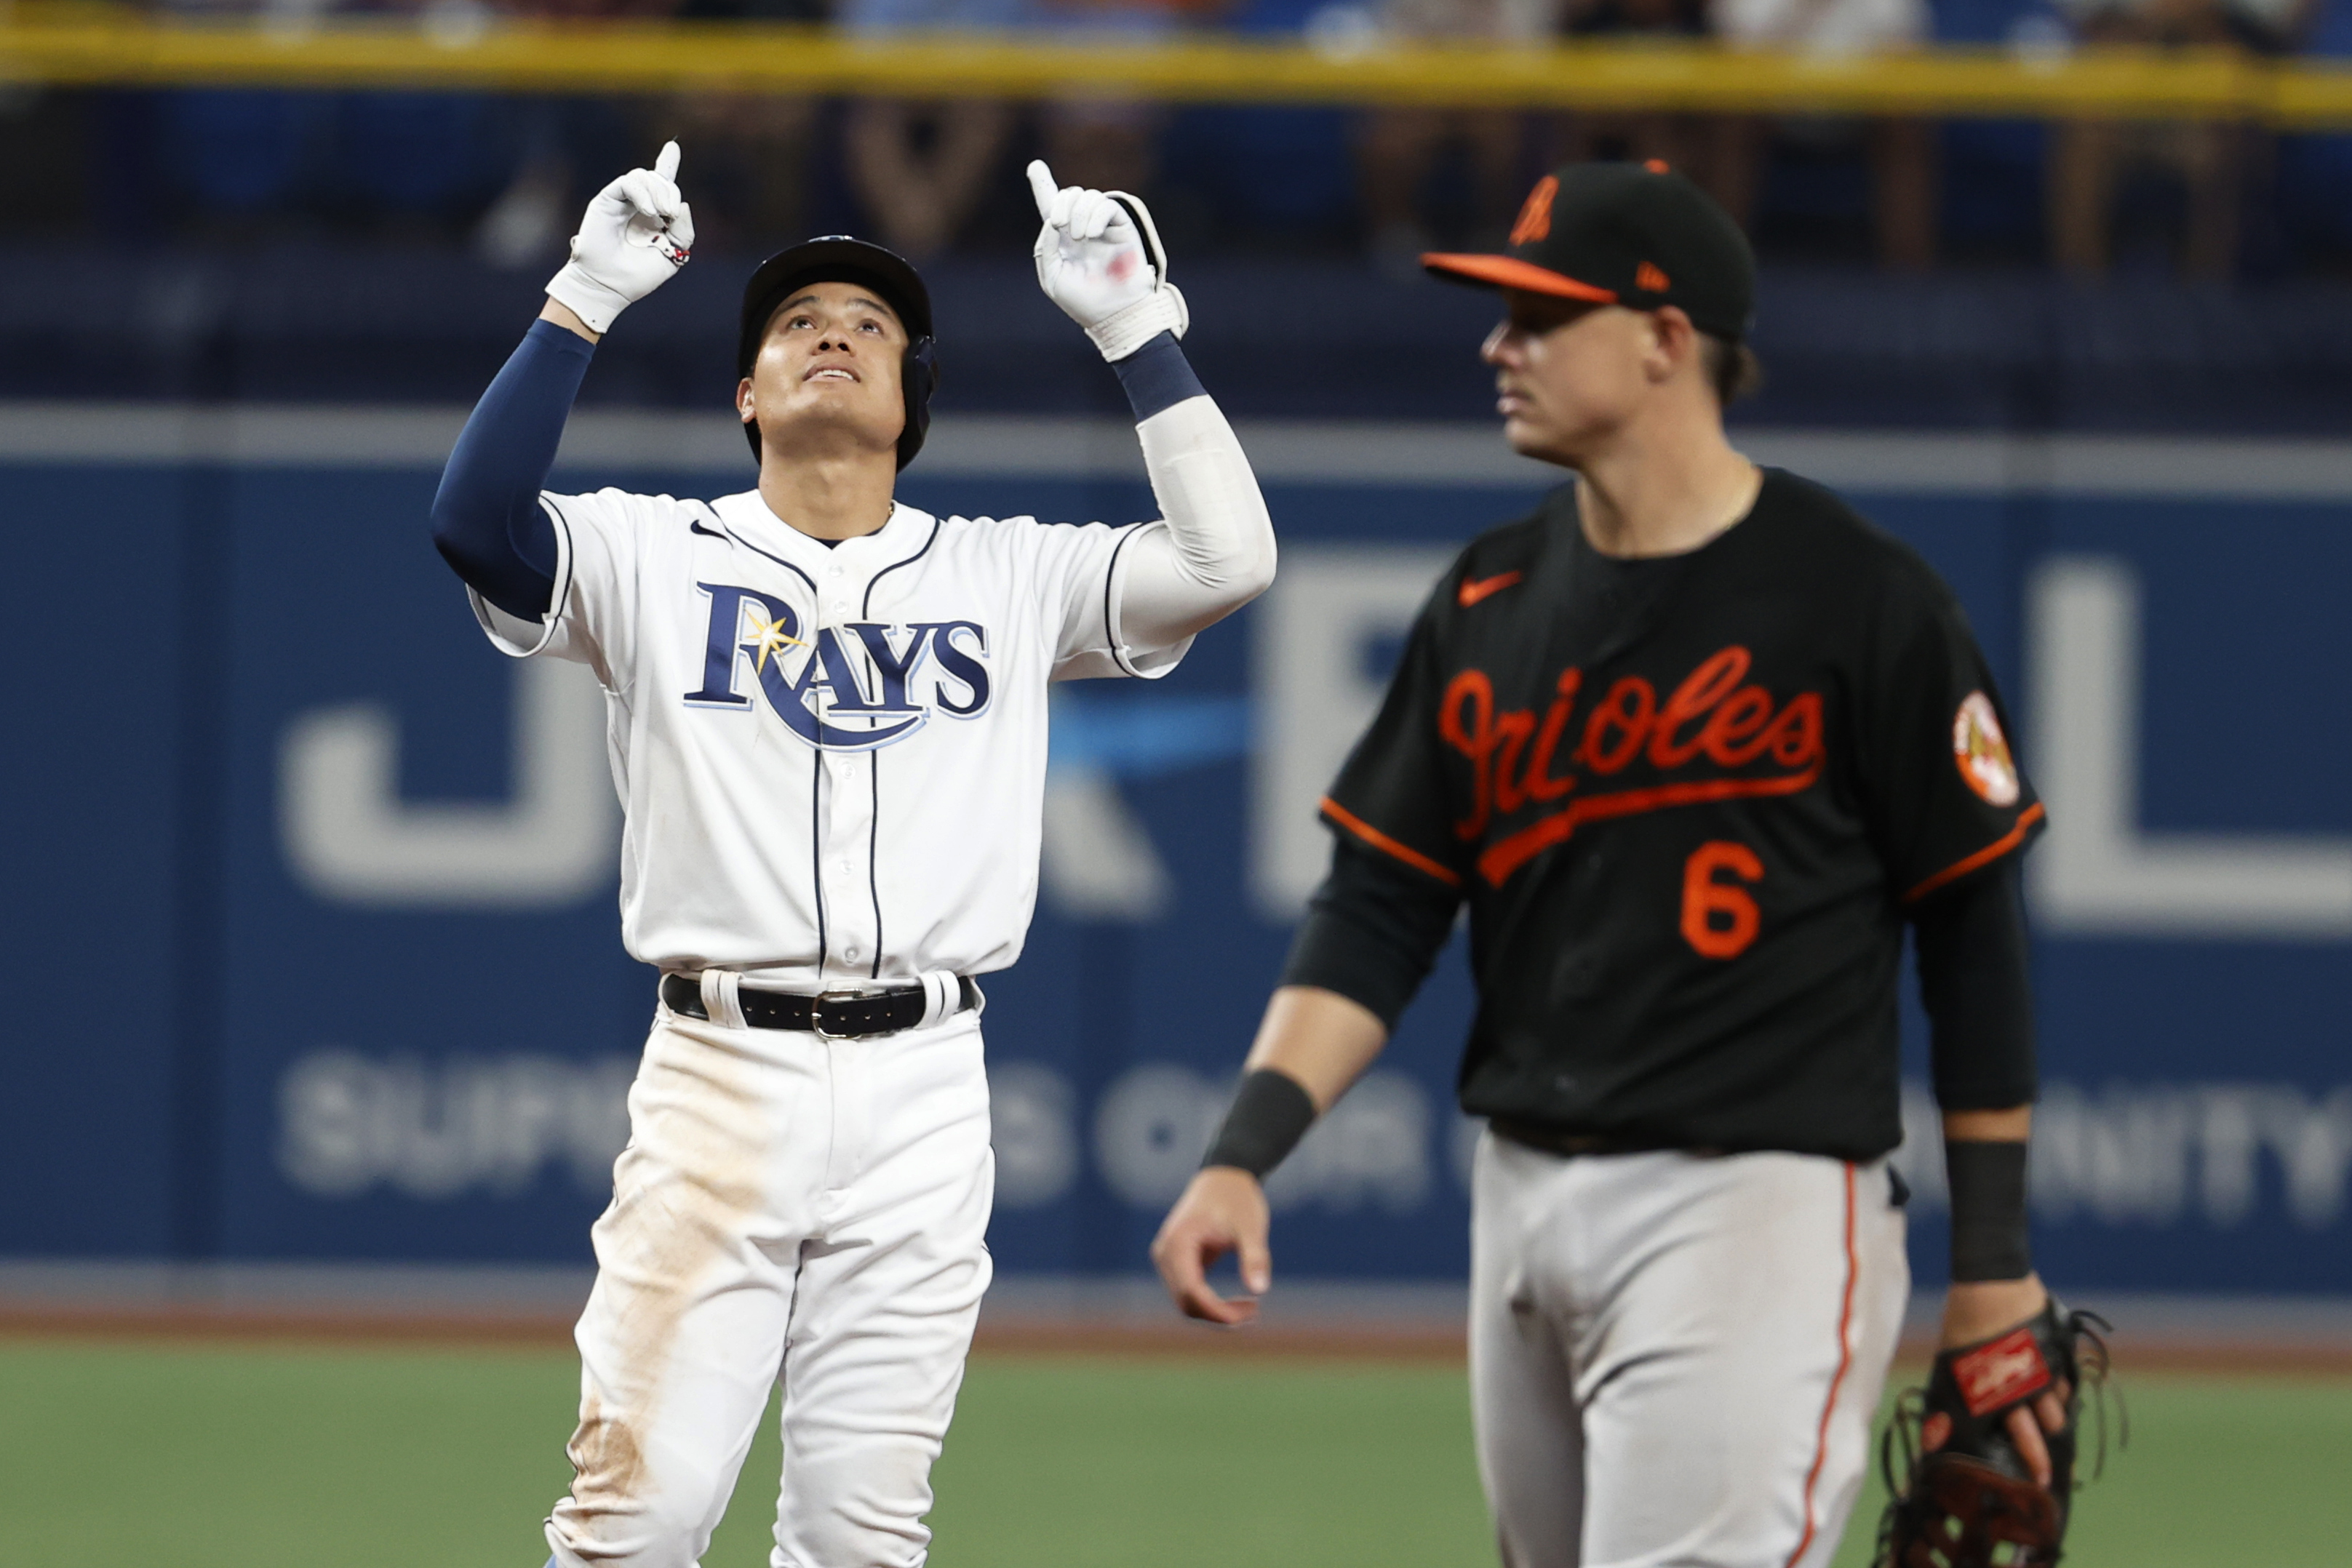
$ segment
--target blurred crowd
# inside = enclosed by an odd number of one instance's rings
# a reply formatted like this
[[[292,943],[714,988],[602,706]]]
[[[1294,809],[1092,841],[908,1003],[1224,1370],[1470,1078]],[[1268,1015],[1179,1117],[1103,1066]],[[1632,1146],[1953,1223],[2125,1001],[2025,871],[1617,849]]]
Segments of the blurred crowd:
[[[2211,280],[2309,260],[2338,267],[2352,249],[2352,137],[2280,137],[2240,123],[2072,120],[2043,123],[1650,112],[1564,113],[1427,110],[1174,109],[1101,91],[1044,101],[825,99],[721,91],[632,97],[203,90],[46,93],[7,89],[0,111],[10,195],[131,241],[295,232],[469,246],[495,266],[535,268],[559,252],[585,195],[668,136],[680,139],[703,245],[752,252],[821,227],[855,228],[916,257],[1026,245],[1018,168],[1044,155],[1061,180],[1150,194],[1164,224],[1192,243],[1259,252],[1353,251],[1402,273],[1430,246],[1498,242],[1534,173],[1563,159],[1663,159],[1709,188],[1772,255],[1835,255],[1910,270],[1987,255],[2096,277],[2121,266]],[[2215,48],[2255,56],[2352,53],[2351,0],[509,0],[501,12],[547,17],[799,21],[866,37],[936,27],[1145,40],[1202,28],[1304,35],[1334,48],[1381,37],[1530,43],[1559,37],[1716,37],[1731,46],[1848,54],[1966,42],[2047,56],[2084,43]],[[260,0],[271,17],[414,10],[426,27],[478,26],[491,14],[476,0]],[[184,0],[206,13],[255,9],[249,0]]]

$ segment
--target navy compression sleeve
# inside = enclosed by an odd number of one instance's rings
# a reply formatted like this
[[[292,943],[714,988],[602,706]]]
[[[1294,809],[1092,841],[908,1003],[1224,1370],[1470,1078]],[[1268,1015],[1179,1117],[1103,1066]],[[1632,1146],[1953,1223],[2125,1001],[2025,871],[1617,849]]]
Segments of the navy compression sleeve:
[[[451,454],[431,511],[435,546],[463,580],[499,610],[535,621],[551,608],[558,558],[554,529],[538,498],[555,458],[566,421],[594,347],[576,333],[548,320],[536,320],[473,411]]]
[[[2012,855],[1931,895],[1912,912],[1921,997],[1931,1023],[1931,1062],[1936,1098],[1945,1111],[2006,1109],[2032,1103],[2036,1090],[2035,1042],[2019,857]]]
[[[1162,331],[1127,357],[1111,362],[1129,397],[1138,424],[1180,402],[1206,393],[1172,333]]]

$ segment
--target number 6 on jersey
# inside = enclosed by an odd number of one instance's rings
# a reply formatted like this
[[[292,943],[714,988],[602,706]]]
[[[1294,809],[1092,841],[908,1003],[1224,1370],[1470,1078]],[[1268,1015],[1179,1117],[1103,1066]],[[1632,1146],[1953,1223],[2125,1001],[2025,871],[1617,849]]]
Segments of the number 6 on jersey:
[[[1728,960],[1746,951],[1758,935],[1761,915],[1753,898],[1739,883],[1717,881],[1717,873],[1727,871],[1745,883],[1760,881],[1765,872],[1759,858],[1748,846],[1730,841],[1711,841],[1696,849],[1685,862],[1680,929],[1686,942],[1704,957]]]

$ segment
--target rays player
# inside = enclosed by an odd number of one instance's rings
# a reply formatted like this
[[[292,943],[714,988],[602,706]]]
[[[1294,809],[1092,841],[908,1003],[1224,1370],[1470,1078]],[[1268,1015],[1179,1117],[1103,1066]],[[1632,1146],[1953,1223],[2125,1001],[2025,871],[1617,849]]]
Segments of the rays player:
[[[937,361],[930,302],[913,267],[881,247],[835,235],[786,249],[753,272],[743,297],[735,406],[759,465],[756,487],[710,502],[623,493],[544,494],[568,410],[600,336],[687,261],[694,237],[675,143],[593,199],[541,317],[472,413],[433,507],[434,538],[502,652],[583,663],[606,692],[612,771],[625,809],[621,910],[627,950],[659,971],[658,1008],[629,1099],[632,1135],[593,1237],[599,1273],[576,1333],[583,1375],[571,1488],[545,1528],[560,1568],[686,1568],[708,1546],[772,1387],[782,1384],[783,1460],[774,1568],[896,1568],[926,1559],[929,1469],[944,1437],[990,1262],[983,1245],[992,1177],[976,978],[1019,957],[1037,883],[1051,682],[1167,674],[1198,633],[1265,589],[1276,567],[1273,529],[1245,456],[1177,346],[1189,319],[1146,211],[1129,197],[1055,185],[1034,163],[1039,284],[1093,339],[1126,385],[1161,518],[1128,528],[930,515],[893,500],[897,475],[922,447]]]
[[[1474,1175],[1469,1352],[1479,1467],[1508,1568],[1822,1568],[1860,1488],[1874,1409],[1908,1297],[1902,1189],[1885,1157],[1900,1141],[1895,980],[1906,927],[1915,936],[1951,1176],[1954,1247],[1944,1342],[1993,1353],[2048,1308],[2026,1250],[2025,1153],[2035,1070],[2018,863],[2043,813],[2006,746],[2007,716],[1964,617],[1927,563],[1819,486],[1748,462],[1726,439],[1722,408],[1741,388],[1755,285],[1747,242],[1718,206],[1662,164],[1566,167],[1536,185],[1503,254],[1424,257],[1440,278],[1500,290],[1505,317],[1485,343],[1509,444],[1576,475],[1528,517],[1477,536],[1439,582],[1417,621],[1382,706],[1321,806],[1336,846],[1214,1146],[1154,1243],[1155,1260],[1184,1311],[1230,1323],[1255,1310],[1209,1287],[1203,1265],[1232,1251],[1253,1294],[1270,1281],[1263,1177],[1375,1057],[1465,904],[1478,1001],[1458,1080],[1464,1109],[1486,1120]],[[2046,1382],[2018,1379],[1976,1415],[2007,1424],[2021,1465],[2050,1487],[2063,1400]]]

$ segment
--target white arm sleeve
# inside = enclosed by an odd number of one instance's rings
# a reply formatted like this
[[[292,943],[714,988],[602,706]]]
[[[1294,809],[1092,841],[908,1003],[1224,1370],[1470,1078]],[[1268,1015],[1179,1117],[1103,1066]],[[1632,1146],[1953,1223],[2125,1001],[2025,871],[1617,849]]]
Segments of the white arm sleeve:
[[[1123,554],[1116,584],[1120,639],[1130,649],[1167,648],[1181,643],[1264,592],[1275,579],[1276,545],[1271,519],[1251,467],[1231,426],[1213,399],[1203,395],[1186,399],[1140,423],[1138,431],[1149,476],[1167,527],[1141,530]]]

